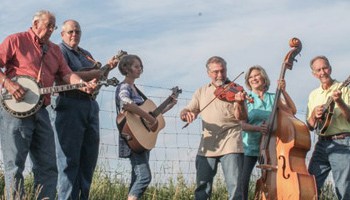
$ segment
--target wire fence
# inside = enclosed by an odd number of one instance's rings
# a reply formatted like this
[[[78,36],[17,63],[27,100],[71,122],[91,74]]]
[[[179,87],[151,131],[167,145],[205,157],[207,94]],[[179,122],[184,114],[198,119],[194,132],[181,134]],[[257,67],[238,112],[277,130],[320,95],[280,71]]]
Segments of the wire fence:
[[[188,184],[195,183],[195,159],[201,135],[201,120],[197,119],[186,128],[182,129],[184,123],[179,117],[180,111],[186,106],[190,99],[193,92],[187,90],[185,94],[180,96],[176,105],[168,112],[164,114],[166,123],[166,127],[159,133],[157,142],[155,148],[151,151],[150,158],[150,163],[153,174],[152,182],[164,184],[169,183],[169,179],[174,180],[180,175],[184,177]],[[101,144],[99,160],[99,165],[104,171],[115,175],[122,180],[129,180],[131,166],[128,159],[122,159],[118,158],[118,131],[115,124],[115,105],[107,104],[104,99],[113,99],[114,92],[105,91],[104,95],[100,96],[100,102],[104,102],[101,106],[100,116],[105,118],[107,117],[111,122],[109,127],[104,120],[101,124]],[[167,98],[164,92],[157,92],[157,90],[165,90],[165,88],[141,85],[143,90],[147,90],[146,94],[162,94],[149,96],[154,102],[158,105]],[[312,147],[307,155],[306,162],[308,164],[316,137],[312,133]],[[299,111],[297,114],[301,120],[305,118],[305,111]],[[254,168],[253,177],[260,177],[260,170]],[[218,175],[222,176],[221,168],[219,166]]]
[[[163,115],[166,123],[166,127],[159,132],[156,145],[150,154],[150,164],[153,176],[152,181],[154,183],[166,184],[171,180],[175,180],[180,176],[185,177],[185,181],[190,184],[195,181],[195,167],[194,162],[199,144],[201,128],[200,127],[200,119],[193,122],[188,128],[182,129],[182,127],[185,123],[180,120],[179,113],[183,107],[187,104],[190,98],[184,98],[180,96],[176,105],[169,111]],[[100,104],[100,120],[101,136],[99,159],[99,169],[106,173],[111,174],[119,179],[129,181],[131,166],[129,160],[118,157],[118,140],[119,134],[116,126],[115,119],[117,114],[114,102],[114,91],[105,90],[102,95],[99,96],[98,100]],[[157,105],[160,105],[167,97],[164,93],[160,96],[156,95],[147,96]],[[140,86],[147,90],[166,90],[163,88],[159,88]],[[157,92],[151,93],[156,94]]]
[[[153,177],[152,184],[167,184],[171,180],[176,181],[179,176],[182,176],[187,184],[191,184],[195,183],[195,159],[201,135],[201,120],[197,119],[186,128],[182,129],[184,122],[180,120],[179,115],[180,111],[186,106],[190,99],[193,92],[189,91],[185,91],[186,94],[180,96],[176,105],[169,111],[163,115],[166,122],[165,128],[159,132],[155,148],[150,152],[150,164]],[[115,121],[117,115],[114,100],[114,88],[105,88],[101,90],[97,100],[100,106],[100,146],[97,171],[99,170],[103,173],[122,181],[129,182],[131,166],[128,159],[118,158],[118,139],[119,135]],[[148,97],[157,105],[159,105],[168,97],[164,92],[165,88],[140,85],[145,94],[152,94]],[[31,164],[28,158],[25,172],[30,172]],[[256,169],[252,172],[254,177],[259,177],[260,171]],[[307,165],[310,158],[313,147],[309,151],[306,159]],[[219,166],[218,177],[222,176],[221,168]],[[296,115],[305,116],[305,112],[300,112]],[[312,141],[315,141],[315,137],[312,133]],[[50,112],[55,113],[52,109]],[[3,170],[2,162],[1,166]]]

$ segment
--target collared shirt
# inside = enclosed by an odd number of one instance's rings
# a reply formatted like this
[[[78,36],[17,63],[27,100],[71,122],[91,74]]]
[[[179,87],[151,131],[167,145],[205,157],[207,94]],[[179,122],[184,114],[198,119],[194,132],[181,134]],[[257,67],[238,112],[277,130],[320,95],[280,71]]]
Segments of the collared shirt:
[[[275,98],[275,94],[273,93],[265,92],[264,94],[264,98],[265,99],[261,100],[258,95],[251,91],[249,91],[248,94],[250,96],[254,99],[254,103],[249,103],[247,104],[248,114],[248,118],[247,123],[258,126],[262,124],[264,122],[268,122],[274,103]],[[242,131],[244,154],[247,156],[259,156],[260,148],[261,133],[260,132],[248,131]]]
[[[186,108],[191,111],[197,113],[201,110],[203,111],[200,114],[202,118],[202,132],[201,139],[198,151],[198,155],[209,157],[222,156],[231,153],[242,153],[243,149],[241,133],[241,128],[240,121],[236,119],[234,115],[235,103],[231,102],[227,102],[216,99],[208,105],[208,104],[214,97],[215,86],[211,84],[207,84],[196,91],[193,96]],[[208,106],[203,110],[202,110],[207,104]]]
[[[327,102],[328,98],[332,98],[333,91],[337,89],[342,84],[334,80],[334,82],[330,88],[326,90],[322,89],[322,87],[321,86],[310,93],[309,98],[307,109],[307,118],[308,120],[311,116],[312,112],[316,106],[325,104]],[[343,116],[340,109],[339,108],[335,102],[334,112],[329,125],[325,133],[325,135],[330,136],[328,135],[333,135],[344,132],[349,132],[350,130],[350,124]],[[342,91],[342,98],[346,105],[350,106],[350,92],[348,87],[344,87],[341,91]]]
[[[39,44],[39,40],[31,28],[26,32],[17,33],[9,36],[0,44],[0,67],[5,68],[5,73],[8,78],[12,78],[16,76],[25,75],[32,77],[37,80],[39,72],[42,64],[40,80],[41,87],[51,87],[55,80],[55,76],[63,77],[72,72],[66,62],[58,46],[50,41],[43,47]],[[50,104],[50,93],[44,96],[44,105]]]
[[[92,59],[92,55],[86,50],[79,47],[78,46],[79,51],[77,51],[72,48],[65,43],[63,42],[62,41],[59,45],[60,48],[69,66],[72,70],[73,71],[77,71],[82,70],[88,68],[92,68],[94,64],[95,63],[91,60],[89,59]]]
[[[146,100],[142,98],[142,97],[137,91],[133,90],[130,84],[123,82],[116,87],[115,98],[117,113],[123,112],[122,111],[124,104],[130,103],[134,103],[138,105],[140,105]],[[119,133],[119,157],[124,158],[129,157],[132,153],[130,148],[125,140],[122,136],[123,133]]]

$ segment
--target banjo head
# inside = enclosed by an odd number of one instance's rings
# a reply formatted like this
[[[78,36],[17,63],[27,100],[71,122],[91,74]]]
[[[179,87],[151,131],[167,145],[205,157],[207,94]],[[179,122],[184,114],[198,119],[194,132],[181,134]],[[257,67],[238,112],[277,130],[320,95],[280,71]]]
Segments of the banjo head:
[[[13,98],[6,98],[2,99],[2,103],[5,109],[13,116],[21,118],[29,116],[35,113],[41,106],[43,102],[42,100],[42,96],[40,94],[40,89],[38,85],[35,80],[31,77],[27,76],[18,76],[14,80],[24,88],[26,92],[22,101],[18,102],[11,96]],[[7,94],[5,95],[9,96],[10,94],[6,92]]]

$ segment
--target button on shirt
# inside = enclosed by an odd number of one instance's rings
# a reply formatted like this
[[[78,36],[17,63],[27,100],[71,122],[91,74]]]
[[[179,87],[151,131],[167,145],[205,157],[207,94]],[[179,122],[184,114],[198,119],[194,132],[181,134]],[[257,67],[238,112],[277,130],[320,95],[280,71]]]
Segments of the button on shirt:
[[[72,72],[66,62],[58,46],[50,41],[46,44],[46,49],[44,53],[37,37],[31,28],[26,32],[17,33],[9,36],[0,44],[0,67],[6,67],[5,73],[7,77],[12,78],[21,75],[26,75],[37,79],[42,61],[42,66],[40,82],[41,87],[51,87],[55,80],[55,76],[63,77]],[[50,93],[44,96],[44,105],[50,104]]]
[[[334,82],[330,88],[326,90],[322,89],[322,87],[321,86],[310,93],[309,98],[307,109],[307,118],[308,120],[311,116],[312,112],[316,106],[325,104],[326,103],[328,98],[332,96],[334,90],[336,90],[342,84],[334,80]],[[349,132],[350,130],[350,124],[343,116],[340,109],[339,108],[335,102],[334,113],[330,122],[329,126],[325,132],[325,135],[328,136],[333,135],[344,132]],[[342,98],[346,105],[350,106],[350,92],[348,87],[344,87],[341,91],[342,91]]]
[[[251,91],[249,91],[248,94],[250,96],[254,99],[254,103],[249,103],[247,104],[248,114],[248,118],[247,123],[258,126],[265,122],[263,121],[268,122],[273,106],[275,98],[275,94],[273,93],[265,92],[264,94],[264,98],[265,99],[261,100],[258,95]],[[247,156],[259,156],[260,148],[261,133],[260,132],[248,131],[242,131],[244,154]]]
[[[231,153],[243,153],[243,149],[241,133],[241,128],[240,121],[235,118],[234,113],[234,103],[222,101],[216,98],[209,106],[204,109],[200,114],[202,118],[202,132],[201,139],[198,151],[198,155],[209,157],[222,156]],[[205,107],[214,97],[215,85],[209,84],[202,87],[196,91],[191,100],[186,108],[191,111],[197,113]]]

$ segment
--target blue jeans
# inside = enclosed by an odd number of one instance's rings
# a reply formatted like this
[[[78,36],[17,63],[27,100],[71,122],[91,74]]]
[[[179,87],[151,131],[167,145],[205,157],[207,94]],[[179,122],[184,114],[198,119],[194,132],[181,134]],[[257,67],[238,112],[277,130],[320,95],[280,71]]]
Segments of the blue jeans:
[[[197,187],[195,191],[195,200],[205,200],[210,199],[211,194],[212,190],[212,186],[214,178],[217,172],[217,166],[220,161],[224,175],[230,200],[237,199],[242,199],[242,195],[240,182],[241,178],[243,163],[243,153],[232,153],[217,157],[206,157],[197,155],[196,160],[196,171],[197,169],[196,177]]]
[[[251,174],[256,163],[257,163],[258,157],[256,156],[244,156],[243,168],[242,177],[242,192],[243,196],[242,199],[244,200],[248,200],[248,196],[249,186]]]
[[[29,153],[33,165],[32,169],[34,177],[34,187],[35,191],[39,191],[38,200],[47,197],[54,200],[56,196],[57,174],[56,157],[55,152],[54,133],[50,121],[48,111],[44,108],[40,108],[38,112],[31,116],[21,119],[13,117],[0,106],[0,133],[4,164],[5,168],[5,174],[6,194],[8,199],[14,199],[19,198],[19,196],[23,197],[24,193],[23,183],[24,179],[23,174],[26,159]]]
[[[130,157],[131,164],[132,168],[131,175],[131,181],[129,189],[129,193],[128,196],[132,196],[135,197],[140,198],[147,188],[152,179],[151,172],[149,164],[149,157],[150,153],[149,151],[145,151],[145,152],[139,154],[135,153],[132,153]]]
[[[57,98],[55,127],[57,135],[56,143],[56,147],[58,171],[58,199],[88,199],[91,184],[98,157],[100,136],[99,133],[99,108],[98,104],[95,100],[70,98],[59,96]]]
[[[345,139],[337,140],[321,140],[319,139],[315,146],[315,150],[314,150],[309,166],[309,170],[310,174],[315,175],[318,193],[319,194],[322,187],[330,171],[332,171],[333,179],[335,184],[335,188],[338,199],[342,199],[346,200],[350,199],[350,137],[346,137]]]

